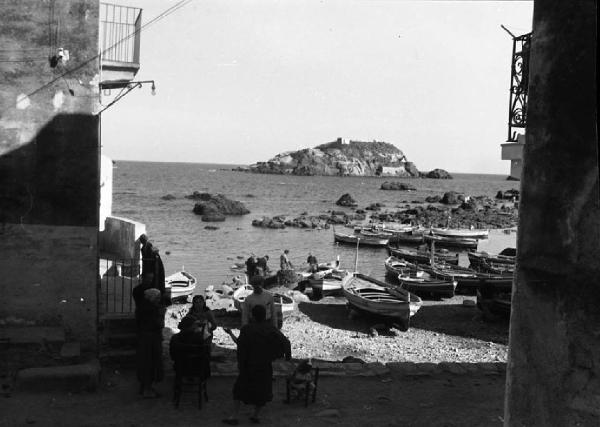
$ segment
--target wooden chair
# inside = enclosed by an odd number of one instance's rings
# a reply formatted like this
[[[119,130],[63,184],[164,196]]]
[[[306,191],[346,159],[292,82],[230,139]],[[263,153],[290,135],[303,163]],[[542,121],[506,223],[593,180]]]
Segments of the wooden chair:
[[[304,398],[305,407],[307,407],[310,399],[313,403],[315,402],[318,385],[319,371],[319,367],[311,367],[310,374],[310,379],[305,380],[298,388],[298,383],[293,387],[294,373],[286,378],[286,398],[285,403],[291,403],[292,389],[294,389],[295,398],[299,400]]]
[[[198,408],[202,410],[202,402],[204,396],[204,401],[208,402],[207,385],[207,381],[210,374],[210,364],[209,355],[206,347],[202,345],[182,344],[178,344],[178,351],[174,359],[175,375],[173,401],[175,408],[179,407],[181,396],[184,392],[194,392],[197,387],[198,397]]]

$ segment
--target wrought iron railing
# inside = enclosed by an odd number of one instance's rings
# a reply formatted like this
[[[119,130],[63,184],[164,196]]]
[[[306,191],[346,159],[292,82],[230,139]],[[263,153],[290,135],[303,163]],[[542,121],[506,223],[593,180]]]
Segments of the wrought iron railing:
[[[507,141],[512,142],[516,142],[517,138],[515,128],[526,128],[528,93],[529,67],[529,61],[532,33],[528,33],[520,36],[513,37],[513,49],[511,65],[511,82],[509,108],[508,137]]]
[[[132,7],[115,5],[108,3],[100,3],[100,34],[102,58],[105,61],[109,61],[139,64],[141,23],[142,9]]]
[[[99,297],[99,307],[100,315],[108,315],[121,314],[125,315],[134,313],[135,307],[132,295],[133,288],[139,284],[140,278],[140,263],[139,259],[99,259],[100,288]]]

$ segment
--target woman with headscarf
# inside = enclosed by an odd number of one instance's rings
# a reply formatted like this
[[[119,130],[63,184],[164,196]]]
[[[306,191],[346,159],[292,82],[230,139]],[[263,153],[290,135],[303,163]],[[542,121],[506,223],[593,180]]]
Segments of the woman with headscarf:
[[[136,362],[137,376],[140,383],[140,391],[144,398],[153,398],[159,396],[152,386],[155,382],[160,382],[163,378],[162,349],[162,331],[164,327],[164,322],[165,308],[162,302],[161,292],[157,289],[153,288],[149,288],[144,291],[142,300],[136,310],[138,330],[138,345],[136,357]]]
[[[217,323],[211,310],[207,306],[204,297],[201,295],[195,295],[192,300],[192,305],[185,317],[189,317],[195,321],[195,325],[199,332],[202,336],[206,347],[207,353],[210,355],[212,344],[213,332],[217,327]]]
[[[252,308],[253,321],[242,327],[237,342],[238,376],[233,387],[234,408],[233,413],[230,417],[223,420],[224,424],[235,425],[239,423],[238,418],[239,410],[242,402],[246,404],[254,405],[254,412],[250,418],[252,423],[260,423],[259,414],[264,405],[273,399],[272,386],[273,373],[272,368],[272,361],[283,356],[289,361],[291,357],[291,348],[289,340],[275,327],[265,319],[265,308],[261,305],[257,305]]]

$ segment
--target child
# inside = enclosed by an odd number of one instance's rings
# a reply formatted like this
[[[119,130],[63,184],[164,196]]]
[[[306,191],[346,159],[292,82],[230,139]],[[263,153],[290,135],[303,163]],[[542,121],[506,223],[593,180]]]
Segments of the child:
[[[291,397],[299,398],[302,397],[304,392],[309,392],[316,387],[315,386],[313,377],[312,372],[312,365],[306,360],[302,360],[298,365],[292,374],[290,378],[290,385]]]

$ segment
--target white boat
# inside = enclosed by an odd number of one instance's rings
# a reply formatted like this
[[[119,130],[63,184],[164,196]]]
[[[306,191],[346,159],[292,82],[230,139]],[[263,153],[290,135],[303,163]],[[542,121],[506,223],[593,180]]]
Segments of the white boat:
[[[277,311],[282,313],[283,317],[295,310],[295,302],[291,297],[278,293],[273,293],[274,304]],[[234,307],[241,312],[243,303],[248,296],[253,293],[253,285],[245,284],[236,289],[233,294]],[[271,293],[264,289],[263,292]]]
[[[426,273],[416,264],[411,263],[402,259],[397,258],[393,256],[389,256],[384,262],[384,266],[386,270],[386,275],[394,280],[398,279],[398,275],[403,274],[407,274],[414,277],[421,277]]]
[[[308,279],[308,283],[312,288],[315,295],[331,294],[342,290],[342,283],[345,276],[349,274],[346,270],[334,269],[328,269],[330,270],[325,270],[314,273]]]
[[[439,246],[443,246],[447,247],[469,249],[477,249],[478,245],[478,238],[454,237],[434,235],[424,235],[424,241],[428,243],[434,243]]]
[[[339,231],[334,230],[334,241],[344,243],[356,244],[359,241],[359,245],[380,246],[385,246],[388,244],[391,234],[373,233],[365,231],[361,231],[360,233],[352,233],[352,234],[337,232]]]
[[[345,277],[342,285],[344,294],[347,299],[349,304],[361,310],[377,315],[392,318],[399,320],[403,330],[408,330],[410,322],[410,318],[418,311],[422,304],[422,300],[417,296],[405,290],[396,288],[391,288],[385,283],[371,277],[358,273],[351,273]]]
[[[165,289],[167,294],[171,300],[176,300],[186,298],[190,295],[192,295],[196,287],[196,279],[190,274],[184,271],[179,271],[165,278]]]
[[[431,233],[434,235],[446,237],[468,238],[479,239],[484,239],[489,237],[489,229],[462,229],[440,228],[435,228],[431,227]]]

